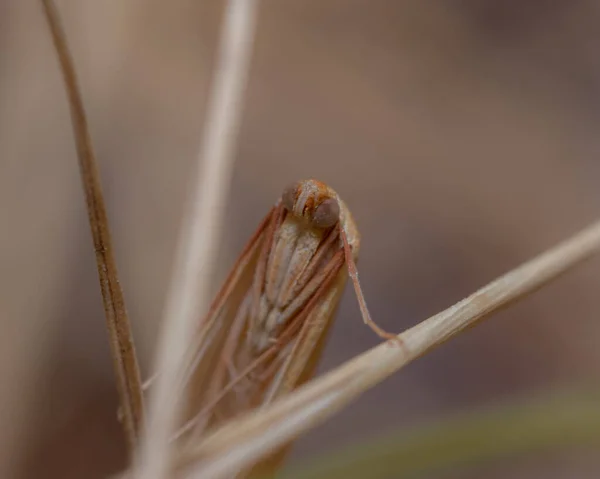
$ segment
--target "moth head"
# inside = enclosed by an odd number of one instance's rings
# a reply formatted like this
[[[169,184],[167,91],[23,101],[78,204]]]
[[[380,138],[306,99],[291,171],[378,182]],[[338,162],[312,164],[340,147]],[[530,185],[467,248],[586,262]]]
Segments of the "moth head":
[[[282,202],[287,211],[296,216],[303,218],[308,221],[314,226],[318,228],[328,228],[334,226],[339,221],[340,215],[340,208],[337,196],[334,191],[322,182],[315,180],[302,180],[288,186],[284,191],[282,198]]]

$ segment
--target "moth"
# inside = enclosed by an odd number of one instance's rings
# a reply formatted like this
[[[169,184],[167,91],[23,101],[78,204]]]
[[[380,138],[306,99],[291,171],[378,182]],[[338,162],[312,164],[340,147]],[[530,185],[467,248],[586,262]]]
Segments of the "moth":
[[[197,440],[209,430],[239,414],[264,406],[301,385],[313,375],[335,315],[348,277],[354,286],[364,322],[383,338],[390,339],[396,336],[381,330],[371,319],[361,290],[356,267],[360,244],[360,235],[350,211],[334,190],[322,182],[313,179],[300,181],[286,188],[282,196],[264,219],[240,255],[207,314],[201,322],[187,354],[185,376],[187,391],[187,405],[185,421],[174,439],[188,444]],[[262,471],[276,466],[286,453],[283,449],[257,468]]]

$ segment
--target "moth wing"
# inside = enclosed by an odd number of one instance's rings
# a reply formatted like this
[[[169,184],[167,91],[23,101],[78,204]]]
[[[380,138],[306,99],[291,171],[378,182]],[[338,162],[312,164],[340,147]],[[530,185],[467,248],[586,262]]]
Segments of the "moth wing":
[[[307,313],[300,331],[275,378],[272,386],[265,397],[264,404],[268,404],[277,398],[291,391],[312,378],[316,367],[320,358],[341,299],[347,279],[347,274],[343,268],[344,262],[342,255],[337,255],[332,260],[334,264],[330,273],[312,299],[313,305],[307,305]]]
[[[185,378],[187,389],[187,413],[183,419],[183,425],[200,410],[206,403],[211,401],[211,397],[215,392],[211,385],[215,385],[215,372],[219,370],[216,366],[222,359],[222,353],[227,342],[234,323],[252,287],[258,259],[274,215],[277,208],[275,207],[266,216],[237,259],[229,275],[217,295],[206,316],[202,319],[197,332],[189,347],[186,361]]]
[[[268,391],[262,406],[270,404],[273,400],[290,392],[312,378],[326,342],[334,318],[337,312],[347,279],[347,273],[343,267],[345,263],[342,255],[338,255],[331,260],[336,262],[333,268],[333,272],[316,295],[314,305],[310,310],[296,339],[291,346],[291,350],[274,379],[271,389]],[[269,455],[246,471],[241,472],[240,477],[267,477],[279,470],[292,445],[288,443],[274,451]]]

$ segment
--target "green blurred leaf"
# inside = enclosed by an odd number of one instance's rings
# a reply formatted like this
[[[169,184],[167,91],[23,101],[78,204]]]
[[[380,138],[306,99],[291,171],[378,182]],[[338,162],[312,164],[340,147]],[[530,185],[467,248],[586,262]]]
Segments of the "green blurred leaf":
[[[341,477],[348,479],[380,479],[392,477],[414,477],[435,471],[442,471],[476,464],[482,461],[556,448],[588,444],[600,442],[600,390],[555,394],[542,398],[465,414],[410,431],[404,431],[371,440],[327,455],[308,466],[276,475],[278,479],[327,479]]]

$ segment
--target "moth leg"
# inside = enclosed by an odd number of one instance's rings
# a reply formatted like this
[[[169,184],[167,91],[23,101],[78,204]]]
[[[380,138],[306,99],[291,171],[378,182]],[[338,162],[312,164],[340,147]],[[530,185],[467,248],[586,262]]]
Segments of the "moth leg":
[[[370,316],[358,277],[358,272],[346,234],[342,227],[340,225],[340,236],[342,240],[346,266],[358,300],[363,322],[367,325],[381,338],[395,343],[402,348],[406,348],[404,342],[400,337],[393,333],[387,332],[375,323]]]

